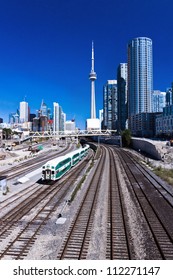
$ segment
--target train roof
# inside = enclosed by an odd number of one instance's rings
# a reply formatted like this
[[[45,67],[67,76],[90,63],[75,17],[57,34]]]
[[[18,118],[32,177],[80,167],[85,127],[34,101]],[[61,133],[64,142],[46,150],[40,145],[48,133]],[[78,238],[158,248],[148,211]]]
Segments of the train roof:
[[[67,155],[60,156],[47,162],[44,164],[43,163],[43,167],[45,165],[49,165],[47,164],[52,165],[56,165],[60,162],[69,157],[70,158],[74,155],[79,153],[84,149],[80,148],[78,149],[73,151],[66,154]]]
[[[63,155],[65,156],[60,156],[51,160],[50,160],[43,164],[43,166],[46,165],[53,165],[51,166],[58,165],[56,164],[62,161],[67,158],[67,155]]]

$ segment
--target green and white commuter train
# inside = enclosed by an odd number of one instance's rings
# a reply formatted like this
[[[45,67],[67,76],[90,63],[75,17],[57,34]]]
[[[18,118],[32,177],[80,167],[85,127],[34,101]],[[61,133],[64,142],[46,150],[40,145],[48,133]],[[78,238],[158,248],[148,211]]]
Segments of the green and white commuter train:
[[[63,156],[59,156],[58,158],[50,160],[42,166],[42,180],[52,180],[54,181],[62,177],[70,168],[78,163],[83,157],[87,155],[89,149],[89,145],[85,145],[85,146],[69,153]]]

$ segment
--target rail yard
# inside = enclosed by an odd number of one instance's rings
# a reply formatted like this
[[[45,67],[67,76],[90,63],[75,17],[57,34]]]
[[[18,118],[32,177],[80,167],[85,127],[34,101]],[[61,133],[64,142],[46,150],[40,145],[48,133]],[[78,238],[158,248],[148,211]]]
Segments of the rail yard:
[[[73,145],[68,145],[61,150],[42,154],[41,156],[33,158],[5,170],[0,174],[7,176],[7,180],[14,183],[12,189],[0,201],[0,260],[23,259],[30,260],[35,259],[39,260],[43,259],[58,260],[68,259],[109,260],[113,259],[126,260],[139,260],[162,259],[173,260],[173,187],[164,182],[138,160],[131,152],[115,146],[99,145],[96,154],[90,149],[89,153],[59,179],[54,181],[45,181],[41,179],[41,171],[25,184],[16,183],[15,178],[39,168],[50,159],[62,156],[74,150]]]

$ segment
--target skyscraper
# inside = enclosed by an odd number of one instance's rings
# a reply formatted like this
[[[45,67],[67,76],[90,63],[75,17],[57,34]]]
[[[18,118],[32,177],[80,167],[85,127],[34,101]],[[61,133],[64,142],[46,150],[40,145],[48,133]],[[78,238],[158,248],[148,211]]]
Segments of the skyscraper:
[[[41,116],[47,116],[48,115],[47,110],[47,106],[43,100],[42,100],[40,108],[40,112]]]
[[[66,115],[63,111],[61,106],[56,102],[54,102],[53,105],[53,131],[55,132],[64,131],[65,123],[66,119]]]
[[[53,131],[55,132],[59,131],[59,118],[60,120],[59,116],[60,116],[59,110],[60,112],[60,107],[58,103],[56,102],[54,102],[53,105],[54,110],[53,111]]]
[[[21,123],[28,122],[28,103],[24,101],[23,101],[21,102],[20,103],[20,121]]]
[[[117,95],[117,80],[108,80],[106,84],[104,85],[103,90],[103,127],[104,129],[117,130],[117,124],[118,126],[117,119],[118,112]]]
[[[95,97],[95,81],[97,78],[96,72],[94,70],[94,44],[92,41],[92,62],[91,71],[89,75],[89,79],[91,80],[91,119],[95,119],[96,117],[96,112]]]
[[[151,95],[153,88],[153,74],[152,51],[152,41],[150,38],[142,37],[137,38],[133,39],[129,42],[128,47],[128,106],[128,113],[129,117],[141,113],[146,113],[151,112]]]
[[[124,130],[126,128],[127,114],[127,92],[128,78],[127,63],[120,63],[117,70],[117,81],[118,99],[118,131]]]

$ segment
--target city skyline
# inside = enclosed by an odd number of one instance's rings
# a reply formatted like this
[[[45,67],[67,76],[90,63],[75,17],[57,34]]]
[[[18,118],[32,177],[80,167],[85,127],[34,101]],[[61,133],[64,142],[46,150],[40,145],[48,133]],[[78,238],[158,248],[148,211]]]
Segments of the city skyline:
[[[91,42],[94,41],[95,57],[95,68],[97,73],[96,88],[96,114],[98,117],[98,110],[103,108],[103,87],[107,80],[115,80],[118,64],[127,62],[127,46],[129,41],[137,37],[148,37],[152,39],[153,45],[153,89],[163,91],[172,85],[172,67],[173,61],[172,52],[173,46],[171,13],[173,6],[172,0],[159,1],[153,0],[143,2],[137,1],[95,0],[91,2],[84,0],[70,0],[66,1],[54,0],[31,0],[27,1],[17,0],[7,0],[0,4],[0,29],[1,35],[0,58],[0,117],[8,122],[8,115],[19,108],[19,103],[25,99],[31,108],[31,113],[36,113],[40,105],[40,100],[44,100],[48,107],[53,108],[53,102],[58,102],[66,113],[69,120],[75,116],[77,127],[84,128],[86,119],[90,116],[90,82],[88,76],[91,66]]]

